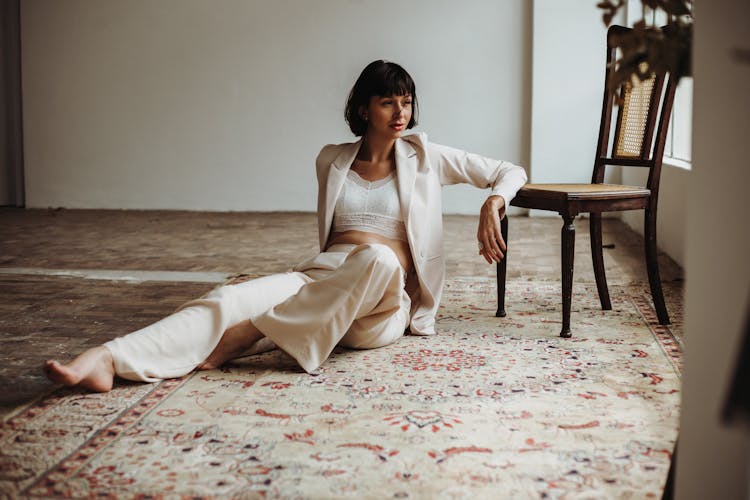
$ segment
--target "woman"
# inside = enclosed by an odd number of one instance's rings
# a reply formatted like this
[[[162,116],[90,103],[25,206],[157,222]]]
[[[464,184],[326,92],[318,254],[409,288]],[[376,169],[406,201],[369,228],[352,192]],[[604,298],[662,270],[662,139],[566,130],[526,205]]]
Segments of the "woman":
[[[317,158],[319,240],[321,253],[286,272],[239,284],[219,287],[202,298],[189,302],[171,315],[143,329],[84,352],[68,365],[48,360],[43,367],[51,380],[68,385],[80,385],[94,391],[110,391],[115,375],[131,380],[152,381],[181,376],[195,369],[214,369],[230,359],[278,347],[297,360],[303,369],[311,373],[323,363],[337,344],[353,348],[374,348],[392,343],[405,333],[432,335],[443,284],[441,186],[465,182],[492,191],[482,206],[477,236],[480,254],[490,263],[500,261],[506,248],[500,232],[500,219],[508,203],[527,179],[523,169],[507,162],[497,161],[428,142],[425,134],[401,135],[417,123],[417,100],[414,81],[399,64],[376,60],[364,69],[350,92],[344,116],[354,134],[362,138],[354,143],[324,146]]]

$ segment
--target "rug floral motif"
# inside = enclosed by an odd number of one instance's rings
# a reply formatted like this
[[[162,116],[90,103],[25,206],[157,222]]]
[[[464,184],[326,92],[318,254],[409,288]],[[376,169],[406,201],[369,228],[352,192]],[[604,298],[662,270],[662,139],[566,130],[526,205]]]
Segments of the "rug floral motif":
[[[507,318],[494,318],[494,284],[488,279],[449,280],[438,318],[439,335],[430,337],[407,336],[390,346],[374,350],[337,350],[315,374],[307,375],[279,350],[238,361],[229,367],[154,384],[120,383],[107,395],[61,389],[0,424],[0,496],[21,497],[306,498],[660,498],[676,436],[679,416],[681,348],[669,328],[659,326],[645,294],[637,287],[611,287],[613,311],[600,311],[595,287],[575,286],[572,339],[560,339],[559,284],[517,281],[508,284]]]

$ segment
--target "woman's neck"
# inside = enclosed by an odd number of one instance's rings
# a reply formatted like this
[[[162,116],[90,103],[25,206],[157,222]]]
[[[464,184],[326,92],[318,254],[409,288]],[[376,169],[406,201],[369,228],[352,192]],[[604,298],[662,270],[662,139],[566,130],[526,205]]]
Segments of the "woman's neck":
[[[395,139],[390,138],[386,139],[381,138],[371,135],[366,135],[363,139],[363,143],[357,156],[358,160],[367,162],[378,163],[390,160],[393,156],[395,147]]]

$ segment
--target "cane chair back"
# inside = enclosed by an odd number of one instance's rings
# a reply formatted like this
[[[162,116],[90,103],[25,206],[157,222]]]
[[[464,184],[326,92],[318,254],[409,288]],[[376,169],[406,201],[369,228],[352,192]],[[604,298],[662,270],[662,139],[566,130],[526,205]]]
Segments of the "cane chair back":
[[[610,83],[615,74],[616,40],[631,29],[619,26],[611,26],[607,36],[607,61],[605,77],[605,85],[599,139],[592,178],[592,183],[602,183],[604,179],[605,167],[611,165],[645,167],[650,169],[647,187],[653,193],[658,193],[661,166],[667,132],[676,86],[672,76],[663,74],[651,74],[647,79],[627,82],[620,89],[621,103],[612,90]],[[611,125],[611,118],[613,109],[617,107],[614,134],[610,152],[609,137]],[[647,67],[643,63],[640,69],[647,72]]]
[[[636,85],[629,82],[623,87],[623,102],[618,112],[617,129],[615,133],[614,149],[612,156],[616,158],[646,158],[650,144],[652,135],[647,133],[648,125],[654,120],[656,108],[651,106],[651,101],[656,97],[657,89],[655,76],[652,76]]]

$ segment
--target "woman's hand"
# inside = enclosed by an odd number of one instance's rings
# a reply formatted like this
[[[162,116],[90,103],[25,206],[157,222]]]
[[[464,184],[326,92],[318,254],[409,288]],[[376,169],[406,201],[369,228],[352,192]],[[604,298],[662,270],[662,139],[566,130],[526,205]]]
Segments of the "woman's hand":
[[[489,197],[481,207],[479,223],[477,234],[479,253],[487,260],[488,264],[501,261],[507,248],[501,234],[501,227],[500,222],[505,213],[505,200],[500,195],[494,195]]]

